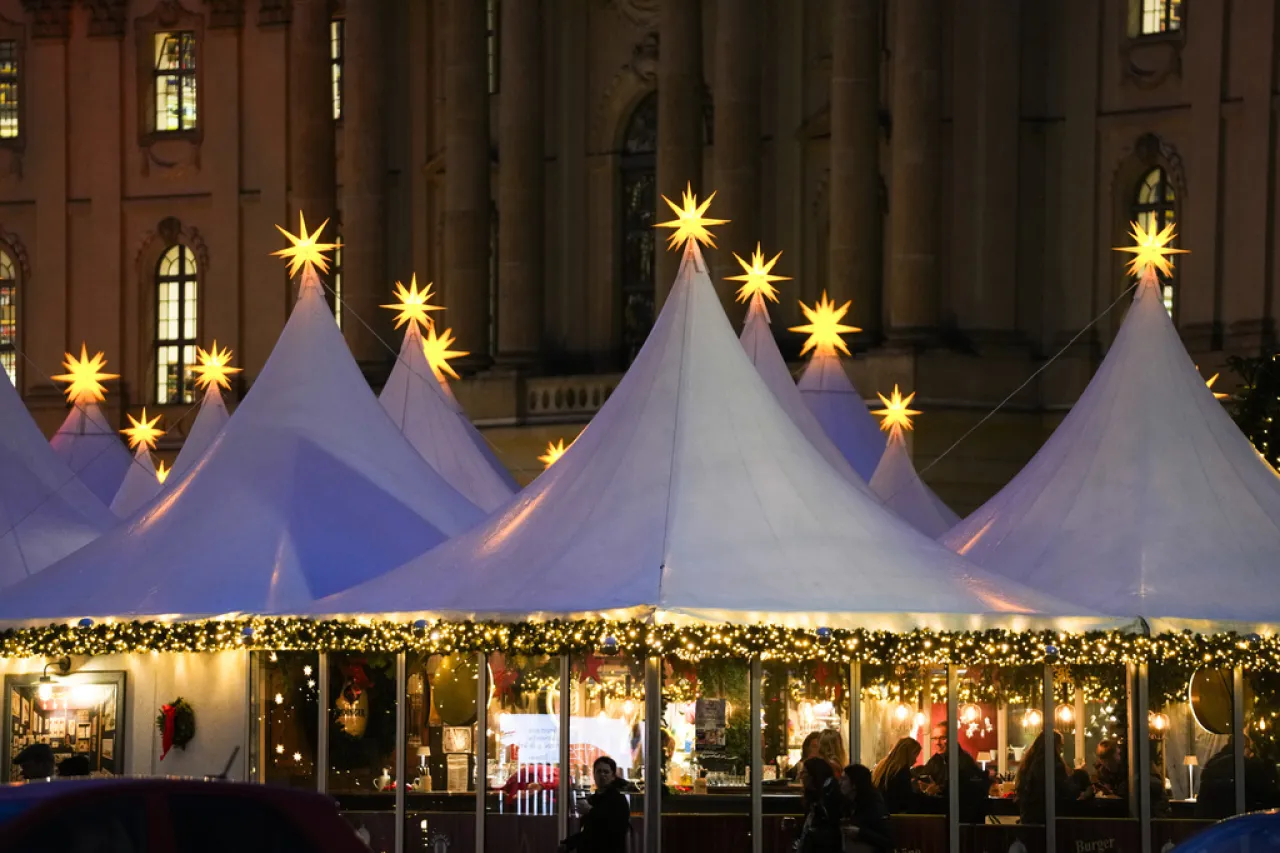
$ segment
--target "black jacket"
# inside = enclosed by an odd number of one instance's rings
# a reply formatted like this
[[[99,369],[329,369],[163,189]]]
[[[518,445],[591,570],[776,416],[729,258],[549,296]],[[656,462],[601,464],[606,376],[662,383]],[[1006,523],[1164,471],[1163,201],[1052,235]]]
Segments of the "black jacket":
[[[883,798],[876,792],[867,796],[860,795],[853,804],[848,815],[850,822],[859,828],[857,841],[879,850],[892,851],[894,847],[890,827],[889,812]]]
[[[841,853],[842,843],[840,824],[844,808],[844,802],[838,784],[833,777],[825,781],[821,794],[811,800],[807,810],[806,819],[797,848],[798,853]]]
[[[580,831],[568,837],[563,843],[568,849],[588,853],[626,853],[628,835],[631,831],[630,806],[622,791],[626,783],[621,781],[589,796],[587,800],[592,807],[581,820]]]
[[[914,784],[914,779],[911,767],[904,767],[895,775],[884,780],[880,789],[885,806],[891,814],[903,814],[916,811],[918,807],[917,798],[918,794]]]

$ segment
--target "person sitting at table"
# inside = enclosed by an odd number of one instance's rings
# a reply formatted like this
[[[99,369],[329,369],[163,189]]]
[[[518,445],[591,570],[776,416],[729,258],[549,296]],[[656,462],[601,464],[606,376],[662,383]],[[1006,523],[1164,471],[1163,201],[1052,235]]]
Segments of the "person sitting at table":
[[[838,776],[842,774],[848,762],[843,739],[838,729],[829,728],[821,732],[819,737],[817,755],[825,759],[832,765],[833,772]]]
[[[1043,824],[1046,818],[1046,789],[1045,732],[1040,732],[1025,752],[1017,772],[1015,786],[1021,824]],[[1062,753],[1063,739],[1061,733],[1053,732],[1053,758],[1055,801],[1058,813],[1063,815],[1080,794],[1072,779]]]
[[[1195,810],[1195,817],[1219,819],[1233,815],[1235,811],[1235,786],[1234,741],[1230,738],[1224,748],[1210,758],[1203,767]],[[1251,739],[1246,736],[1244,746],[1245,811],[1254,811],[1280,806],[1280,780],[1273,764],[1256,756]]]
[[[913,773],[913,768],[923,750],[921,744],[913,738],[905,737],[900,739],[886,756],[877,763],[873,771],[873,783],[880,792],[890,813],[899,814],[913,811],[916,807],[916,802],[919,792]]]
[[[1118,741],[1110,739],[1103,739],[1097,744],[1096,753],[1095,772],[1091,781],[1090,790],[1093,796],[1104,798],[1127,799],[1129,791],[1129,782],[1127,768],[1127,755],[1124,754]],[[1084,797],[1090,793],[1085,791]]]
[[[989,786],[986,774],[967,751],[958,747],[960,819],[962,823],[985,823]],[[931,810],[946,813],[949,803],[948,751],[950,726],[943,721],[933,725],[932,736],[935,752],[926,764],[923,773],[927,780],[921,780],[921,789],[924,801],[933,800],[935,808]]]
[[[844,802],[835,775],[827,761],[819,756],[805,760],[800,776],[804,785],[804,802],[806,817],[798,840],[794,848],[799,853],[842,853],[842,836],[840,826],[844,811]]]
[[[804,762],[811,758],[819,757],[819,742],[821,738],[821,733],[817,731],[812,731],[804,739],[800,750],[801,754],[800,759],[787,772],[787,779],[802,785],[800,777],[803,769]]]
[[[874,783],[872,771],[859,763],[844,768],[839,780],[840,790],[845,802],[844,816],[841,825],[843,853],[869,853],[873,851],[890,851],[894,849],[890,829],[889,813],[882,795]]]

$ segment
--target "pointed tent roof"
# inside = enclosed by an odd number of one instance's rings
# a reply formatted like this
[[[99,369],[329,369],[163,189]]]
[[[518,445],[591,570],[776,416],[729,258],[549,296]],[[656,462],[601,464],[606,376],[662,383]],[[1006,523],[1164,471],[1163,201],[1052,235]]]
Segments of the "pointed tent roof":
[[[157,477],[155,466],[149,449],[141,445],[135,452],[131,466],[125,476],[120,489],[110,505],[111,510],[120,518],[128,518],[154,499],[160,493],[162,486]]]
[[[164,491],[174,487],[195,467],[208,451],[230,418],[223,396],[217,385],[210,385],[205,391],[197,416],[186,436],[174,464],[164,485]]]
[[[847,375],[837,353],[816,350],[806,365],[797,383],[801,397],[829,437],[859,475],[868,481],[873,474],[885,448],[885,439],[875,420],[870,414],[862,396]]]
[[[427,462],[456,489],[482,510],[490,512],[505,503],[516,491],[514,481],[495,467],[491,454],[486,455],[481,449],[486,443],[452,399],[446,397],[423,352],[421,335],[416,323],[409,322],[398,358],[378,400],[397,427]]]
[[[305,271],[297,303],[266,365],[230,421],[202,460],[179,485],[137,516],[35,578],[15,587],[0,602],[0,618],[9,620],[85,616],[177,615],[187,617],[289,610],[384,572],[476,523],[482,515],[421,459],[382,411],[346,347],[312,270]]]
[[[1218,625],[1277,623],[1280,594],[1280,479],[1259,456],[1210,391],[1190,360],[1163,306],[1153,273],[1142,280],[1120,331],[1098,371],[1072,410],[1035,457],[1004,489],[945,536],[943,541],[969,558],[1007,576],[1107,613],[1143,617],[1172,627],[1203,619]]]
[[[836,474],[780,407],[737,341],[707,275],[700,251],[689,244],[676,283],[645,345],[609,400],[563,457],[487,522],[384,576],[318,603],[312,612],[334,614],[409,612],[502,617],[665,614],[669,616],[816,625],[941,626],[1021,622],[1010,610],[1056,611],[1057,603],[1011,582],[998,582],[923,536]],[[999,613],[987,619],[963,614]]]
[[[109,504],[117,493],[132,462],[132,457],[106,419],[95,401],[82,401],[73,404],[63,423],[49,442],[54,451],[73,472],[84,482],[103,504]]]
[[[894,427],[890,434],[885,451],[870,482],[871,491],[891,509],[925,535],[934,538],[941,536],[959,522],[959,518],[918,476],[905,443],[905,438],[900,428]]]
[[[834,469],[858,489],[865,492],[869,491],[866,481],[854,471],[849,462],[832,441],[805,402],[778,348],[770,328],[770,318],[762,295],[758,292],[753,294],[740,338],[743,348],[779,404],[805,436]]]
[[[116,520],[107,508],[52,450],[6,375],[0,377],[0,589],[40,571],[50,564],[83,546],[115,524]]]

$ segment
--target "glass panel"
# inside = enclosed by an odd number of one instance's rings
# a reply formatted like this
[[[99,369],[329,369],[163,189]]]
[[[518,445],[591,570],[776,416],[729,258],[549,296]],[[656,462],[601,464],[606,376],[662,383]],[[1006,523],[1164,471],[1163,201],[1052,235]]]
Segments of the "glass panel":
[[[157,347],[156,356],[157,384],[156,393],[156,403],[161,404],[167,403],[174,399],[177,393],[177,348],[170,346]]]
[[[336,234],[331,278],[332,282],[332,292],[331,296],[333,312],[338,326],[342,327],[342,241],[341,234]]]
[[[396,705],[397,701],[395,656],[388,654],[353,654],[329,654],[328,729],[329,745],[328,792],[336,798],[342,815],[363,835],[367,833],[373,850],[390,850],[394,844],[394,774],[396,751]]]
[[[1246,811],[1252,811],[1280,807],[1280,785],[1277,768],[1280,762],[1280,674],[1263,672],[1245,672],[1245,763]]]
[[[16,354],[11,351],[0,350],[0,367],[2,367],[7,375],[10,382],[15,388],[17,387],[16,364]]]
[[[410,652],[407,659],[406,688],[406,783],[412,786],[406,791],[405,849],[411,853],[426,853],[437,849],[437,843],[446,844],[450,850],[473,850],[475,843],[475,752],[477,728],[476,694],[477,656],[466,654],[441,656]]]
[[[159,33],[155,34],[155,128],[158,132],[173,131],[194,128],[196,121],[196,83],[195,73],[196,63],[194,34],[189,31]]]
[[[315,652],[254,652],[252,664],[253,679],[251,700],[255,730],[251,743],[251,778],[258,782],[293,788],[314,790],[316,786],[316,753],[318,738],[318,679],[319,657]]]
[[[342,117],[343,75],[345,36],[345,21],[339,18],[331,21],[330,30],[331,76],[333,110],[333,116],[335,120]]]

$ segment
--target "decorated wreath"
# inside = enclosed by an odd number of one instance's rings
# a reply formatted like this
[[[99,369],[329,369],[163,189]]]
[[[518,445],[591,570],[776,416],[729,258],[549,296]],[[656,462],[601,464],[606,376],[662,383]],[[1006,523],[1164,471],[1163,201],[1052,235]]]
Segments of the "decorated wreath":
[[[162,736],[162,761],[173,745],[183,749],[195,737],[196,727],[194,709],[185,699],[179,697],[171,703],[162,705],[156,720],[156,725]]]

